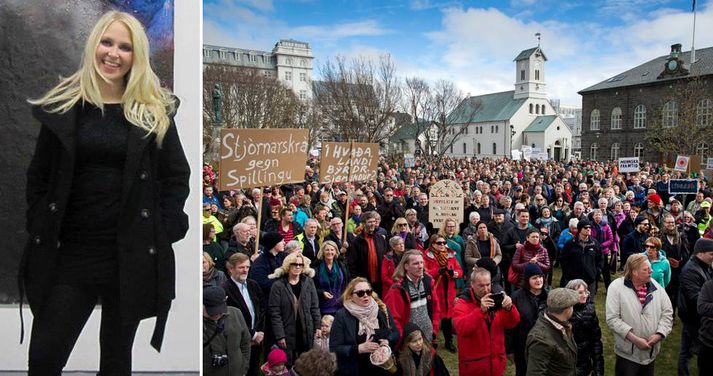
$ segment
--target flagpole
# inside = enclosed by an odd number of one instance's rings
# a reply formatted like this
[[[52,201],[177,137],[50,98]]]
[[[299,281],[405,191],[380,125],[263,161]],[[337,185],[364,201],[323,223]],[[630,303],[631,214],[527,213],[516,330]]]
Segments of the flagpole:
[[[695,8],[696,2],[697,1],[693,0],[692,8],[694,17],[693,20],[693,34],[692,38],[691,55],[691,59],[690,63],[691,65],[695,63],[696,62],[695,55],[695,49],[694,44],[695,46],[696,17],[696,12]]]

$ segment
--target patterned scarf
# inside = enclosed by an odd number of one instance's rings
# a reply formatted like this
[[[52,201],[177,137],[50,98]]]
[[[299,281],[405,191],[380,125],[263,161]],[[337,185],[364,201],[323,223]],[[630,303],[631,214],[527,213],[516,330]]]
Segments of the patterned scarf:
[[[375,300],[371,299],[370,303],[367,307],[363,307],[350,300],[344,301],[344,308],[359,321],[358,335],[364,335],[365,333],[367,339],[374,335],[376,330],[379,329],[378,314],[378,305]]]
[[[448,249],[444,246],[440,251],[435,248],[436,247],[431,247],[431,251],[435,257],[440,267],[446,266],[447,262],[448,253]]]

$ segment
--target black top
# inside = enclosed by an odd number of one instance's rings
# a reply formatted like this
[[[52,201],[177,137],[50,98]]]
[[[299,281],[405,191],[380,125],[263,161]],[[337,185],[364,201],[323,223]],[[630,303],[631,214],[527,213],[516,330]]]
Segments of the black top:
[[[105,104],[104,113],[96,106],[86,103],[78,115],[76,129],[76,144],[75,167],[70,194],[60,236],[62,246],[61,263],[68,274],[82,273],[103,274],[116,266],[115,255],[117,231],[123,182],[123,173],[127,152],[127,142],[129,129],[132,125],[124,118],[122,104]]]

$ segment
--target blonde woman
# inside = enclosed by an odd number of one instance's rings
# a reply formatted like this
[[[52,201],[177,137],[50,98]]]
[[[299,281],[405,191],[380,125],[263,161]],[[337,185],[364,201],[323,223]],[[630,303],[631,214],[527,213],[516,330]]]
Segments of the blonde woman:
[[[22,296],[26,295],[34,316],[29,354],[29,375],[60,375],[86,322],[99,299],[102,305],[100,374],[130,375],[134,336],[140,320],[157,316],[151,345],[160,350],[169,307],[174,296],[174,257],[171,245],[184,237],[188,227],[188,217],[182,210],[189,191],[188,181],[190,172],[173,120],[178,102],[160,83],[150,66],[148,40],[142,24],[128,13],[110,12],[100,18],[89,35],[79,69],[38,99],[30,100],[34,117],[42,124],[34,156],[29,167],[27,189],[29,242],[20,266],[19,288]]]
[[[288,364],[292,365],[301,353],[308,351],[313,347],[315,337],[321,336],[321,318],[317,291],[313,282],[315,271],[310,268],[310,260],[299,252],[295,252],[286,256],[280,267],[267,277],[276,281],[271,286],[268,302],[268,313],[271,324],[273,338],[270,339],[286,352],[288,356]]]

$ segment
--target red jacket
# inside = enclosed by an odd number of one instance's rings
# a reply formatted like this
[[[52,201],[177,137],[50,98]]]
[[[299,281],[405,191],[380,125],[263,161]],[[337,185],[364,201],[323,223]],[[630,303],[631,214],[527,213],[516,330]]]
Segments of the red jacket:
[[[456,257],[455,251],[448,249],[447,263],[446,267],[457,272],[457,277],[452,277],[447,272],[444,276],[439,273],[440,266],[433,253],[429,250],[424,252],[424,266],[429,275],[434,276],[434,287],[436,299],[438,300],[441,310],[441,318],[451,318],[454,304],[453,302],[456,296],[456,292],[455,283],[457,279],[462,279],[463,273],[461,266]]]
[[[392,277],[395,271],[396,264],[393,251],[389,251],[389,252],[385,254],[382,260],[381,275],[382,289],[384,296],[386,294],[394,283]]]
[[[409,294],[405,282],[405,278],[393,284],[390,289],[386,292],[383,300],[394,320],[401,336],[399,341],[403,340],[403,328],[410,320],[411,303]],[[441,317],[439,301],[433,298],[432,288],[433,284],[433,279],[428,275],[424,273],[423,280],[424,286],[427,296],[427,308],[432,321],[434,337],[438,332]]]
[[[511,262],[511,268],[518,276],[518,282],[516,287],[522,286],[525,268],[531,259],[536,255],[538,256],[538,260],[536,263],[545,274],[550,272],[550,262],[547,249],[540,244],[538,249],[534,253],[519,242],[516,246],[516,250]]]
[[[482,313],[480,306],[480,302],[475,296],[472,289],[468,288],[466,294],[462,294],[455,305],[453,317],[455,330],[457,334],[459,369],[459,375],[500,376],[504,374],[507,362],[505,348],[505,330],[512,329],[519,323],[520,319],[517,309],[513,304],[510,312],[503,309],[498,310],[493,313]]]

